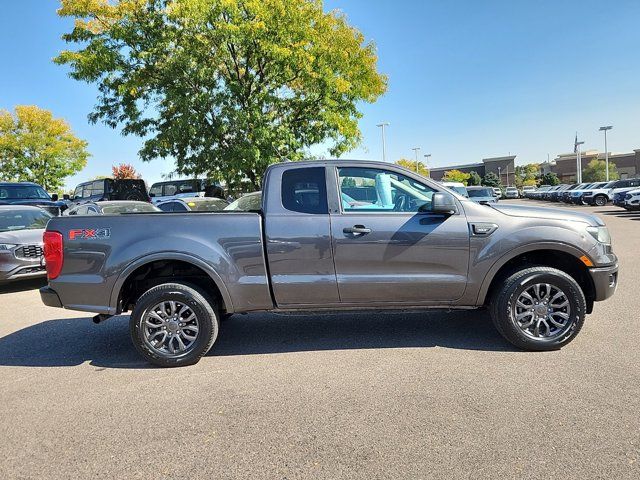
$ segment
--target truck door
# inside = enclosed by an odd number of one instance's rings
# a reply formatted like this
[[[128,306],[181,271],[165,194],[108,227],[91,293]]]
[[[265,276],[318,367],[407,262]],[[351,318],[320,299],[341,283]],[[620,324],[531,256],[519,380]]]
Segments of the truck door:
[[[267,259],[274,297],[278,306],[339,304],[337,285],[331,245],[330,221],[327,198],[327,183],[325,167],[304,167],[296,168],[287,164],[286,168],[277,168],[270,172],[266,187],[265,237],[267,254]]]
[[[435,188],[392,169],[362,166],[336,167],[339,209],[332,210],[331,224],[334,259],[341,303],[405,303],[414,305],[432,302],[452,301],[462,297],[466,287],[469,253],[469,230],[463,211],[453,215],[435,214],[427,211]]]

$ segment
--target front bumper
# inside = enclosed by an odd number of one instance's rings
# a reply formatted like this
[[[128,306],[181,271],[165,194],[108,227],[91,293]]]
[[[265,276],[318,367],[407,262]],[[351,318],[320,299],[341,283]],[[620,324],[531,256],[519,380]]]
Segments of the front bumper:
[[[618,279],[618,263],[606,267],[590,268],[589,270],[595,289],[595,301],[602,301],[610,297],[614,294],[617,287]]]
[[[47,306],[53,307],[62,308],[63,306],[56,292],[49,286],[46,286],[39,289],[40,294],[42,302]]]

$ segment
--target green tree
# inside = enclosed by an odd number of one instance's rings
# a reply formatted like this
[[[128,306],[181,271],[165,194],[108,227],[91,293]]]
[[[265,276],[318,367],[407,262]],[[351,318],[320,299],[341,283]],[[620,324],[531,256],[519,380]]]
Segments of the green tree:
[[[548,172],[541,176],[540,183],[542,185],[549,185],[554,186],[560,184],[560,181],[557,175],[553,172]]]
[[[459,170],[453,169],[454,170],[449,170],[445,172],[442,178],[442,181],[453,182],[458,182],[462,183],[466,185],[471,175],[463,172]]]
[[[64,40],[76,44],[77,50],[63,51],[54,61],[70,66],[72,79],[97,83],[100,93],[97,105],[89,117],[92,122],[101,121],[114,128],[121,126],[124,134],[141,136],[145,140],[139,156],[144,160],[173,157],[180,175],[226,181],[229,188],[250,183],[252,189],[260,188],[261,175],[267,165],[284,159],[301,160],[309,146],[326,143],[332,156],[338,156],[358,145],[362,138],[358,125],[361,102],[375,102],[386,90],[386,77],[378,73],[376,48],[337,11],[324,12],[322,0],[121,0],[117,2],[102,0],[62,0],[59,16],[75,18],[73,30],[63,36]]]
[[[35,106],[16,106],[13,114],[5,110],[0,110],[0,179],[7,181],[31,181],[39,184],[49,191],[54,191],[62,187],[65,178],[78,172],[85,166],[89,155],[86,142],[76,137],[67,123],[61,119],[54,118],[51,112]]]
[[[540,176],[540,165],[536,163],[527,164],[515,167],[515,183],[516,187],[520,188],[525,185],[535,185],[537,180]]]
[[[398,165],[408,169],[416,173],[416,164],[417,166],[417,173],[425,177],[429,177],[429,171],[427,167],[421,162],[416,162],[415,160],[411,160],[403,158],[395,162]]]
[[[468,175],[470,175],[468,181],[467,180],[467,185],[472,186],[477,186],[481,185],[482,180],[480,176],[477,172],[473,171]]]
[[[482,185],[486,186],[495,187],[501,187],[501,183],[499,177],[493,172],[488,172],[484,177],[482,181]]]
[[[583,180],[586,182],[601,182],[607,180],[606,169],[606,161],[594,159],[588,163],[583,172]],[[619,176],[615,163],[609,162],[609,180],[617,180]]]
[[[354,178],[350,177],[347,177],[343,178],[341,186],[345,188],[356,187],[356,182]]]

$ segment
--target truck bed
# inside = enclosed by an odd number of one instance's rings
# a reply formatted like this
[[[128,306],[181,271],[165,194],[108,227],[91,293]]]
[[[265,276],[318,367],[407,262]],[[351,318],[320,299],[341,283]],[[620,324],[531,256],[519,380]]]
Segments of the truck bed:
[[[47,230],[61,232],[63,239],[64,261],[60,275],[49,284],[57,293],[62,304],[67,308],[112,315],[120,310],[118,294],[123,283],[132,272],[155,259],[187,261],[204,270],[220,288],[226,308],[230,312],[235,310],[246,311],[273,308],[265,262],[261,216],[257,213],[233,212],[209,212],[205,213],[161,213],[63,217],[56,217],[50,221]]]

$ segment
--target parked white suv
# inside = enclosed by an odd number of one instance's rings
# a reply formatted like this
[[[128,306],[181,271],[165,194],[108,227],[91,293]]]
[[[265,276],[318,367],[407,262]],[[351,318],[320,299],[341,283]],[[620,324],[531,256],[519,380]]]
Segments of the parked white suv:
[[[640,188],[626,193],[624,204],[624,208],[628,210],[640,210]]]

